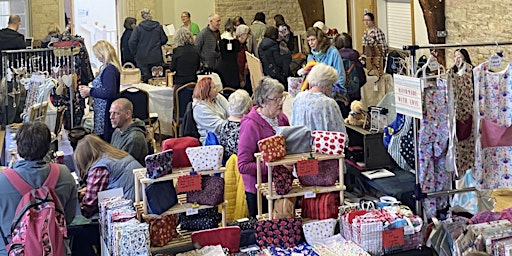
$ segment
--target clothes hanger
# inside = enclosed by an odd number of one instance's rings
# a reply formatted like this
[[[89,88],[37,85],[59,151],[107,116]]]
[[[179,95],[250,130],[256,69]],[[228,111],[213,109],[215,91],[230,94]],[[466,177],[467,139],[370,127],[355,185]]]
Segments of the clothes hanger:
[[[446,73],[446,70],[444,66],[440,64],[437,60],[437,52],[433,49],[430,54],[429,58],[428,58],[426,63],[416,72],[415,77],[418,77],[421,71],[423,79],[435,78],[439,78]],[[437,74],[432,76],[427,76],[426,72],[427,68],[434,69],[431,67],[437,67],[433,70],[437,70]]]
[[[501,72],[506,70],[510,64],[509,61],[504,58],[503,51],[501,50],[499,45],[497,41],[495,41],[496,45],[496,52],[492,54],[488,57],[488,60],[484,63],[489,70],[489,71],[494,72]],[[493,71],[494,68],[498,70],[499,71]]]

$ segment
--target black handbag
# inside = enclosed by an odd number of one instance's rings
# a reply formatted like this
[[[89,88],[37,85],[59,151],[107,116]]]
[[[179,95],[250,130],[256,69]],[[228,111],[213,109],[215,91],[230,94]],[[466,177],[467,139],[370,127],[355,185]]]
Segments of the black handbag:
[[[175,188],[172,180],[168,180],[170,181],[165,181],[161,182],[153,183],[147,186],[145,190],[146,195],[147,199],[148,211],[151,214],[157,214],[159,215],[166,211],[173,206],[177,204],[178,200]]]

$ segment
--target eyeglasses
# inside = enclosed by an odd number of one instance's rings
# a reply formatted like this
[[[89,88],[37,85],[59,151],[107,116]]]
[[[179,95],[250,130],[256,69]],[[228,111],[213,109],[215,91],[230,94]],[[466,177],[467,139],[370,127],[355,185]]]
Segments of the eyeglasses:
[[[274,98],[270,98],[267,100],[272,101],[279,102],[283,103],[285,100],[287,96],[285,95],[281,96],[283,97]]]

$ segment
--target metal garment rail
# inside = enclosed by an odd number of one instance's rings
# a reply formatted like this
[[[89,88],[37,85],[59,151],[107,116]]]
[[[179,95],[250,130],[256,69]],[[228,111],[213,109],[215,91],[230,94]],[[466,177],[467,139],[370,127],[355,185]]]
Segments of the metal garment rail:
[[[64,75],[71,75],[75,73],[73,50],[69,47],[64,48],[51,48],[33,49],[11,50],[5,50],[1,52],[1,77],[7,77],[9,68],[12,72],[12,79],[13,83],[18,83],[18,87],[20,86],[18,79],[19,77],[15,74],[17,70],[23,70],[23,73],[29,75],[35,72],[48,72],[48,75],[55,78],[59,78]],[[4,114],[5,116],[4,125],[8,125],[9,99],[9,93],[13,94],[6,85],[2,94],[5,95],[5,105]],[[73,122],[73,100],[75,92],[73,86],[69,86],[69,91],[69,106],[71,117],[71,122]],[[12,111],[16,111],[15,109],[11,109]]]
[[[414,117],[413,128],[414,132],[415,158],[415,186],[414,195],[416,202],[416,210],[422,209],[421,200],[428,197],[432,197],[437,196],[446,195],[446,196],[455,194],[476,191],[478,190],[474,187],[465,188],[459,189],[454,189],[443,191],[439,191],[426,193],[422,192],[418,174],[418,146],[417,137],[418,129],[417,124],[418,120]],[[417,45],[405,45],[401,48],[410,52],[410,71],[411,76],[414,76],[416,69],[415,64],[416,50],[421,49],[433,49],[431,50],[440,49],[456,48],[471,47],[479,47],[492,46],[496,47],[508,45],[512,45],[512,41],[500,42],[494,41],[496,42],[472,43],[441,44],[434,44],[421,46]]]

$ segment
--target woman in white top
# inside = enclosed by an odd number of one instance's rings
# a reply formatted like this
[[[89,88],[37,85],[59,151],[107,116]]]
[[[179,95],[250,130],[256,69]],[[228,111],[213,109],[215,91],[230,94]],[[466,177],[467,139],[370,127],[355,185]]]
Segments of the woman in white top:
[[[200,142],[203,144],[209,131],[213,132],[218,136],[218,132],[221,125],[227,122],[228,115],[227,110],[228,106],[228,102],[225,97],[218,93],[217,88],[215,84],[210,77],[205,77],[199,80],[194,89],[193,96],[193,117],[196,122],[199,134],[200,134]]]

